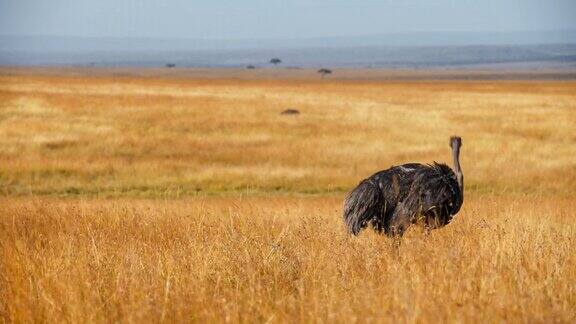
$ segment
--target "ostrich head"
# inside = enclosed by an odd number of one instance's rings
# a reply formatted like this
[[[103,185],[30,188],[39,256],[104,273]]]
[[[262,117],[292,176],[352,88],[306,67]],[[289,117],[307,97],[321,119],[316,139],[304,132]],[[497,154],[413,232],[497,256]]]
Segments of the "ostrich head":
[[[461,192],[463,192],[463,176],[459,160],[460,148],[462,145],[462,141],[460,137],[456,136],[452,136],[450,139],[450,145],[452,149],[452,153],[454,166],[454,171],[456,175],[459,187],[460,187]]]

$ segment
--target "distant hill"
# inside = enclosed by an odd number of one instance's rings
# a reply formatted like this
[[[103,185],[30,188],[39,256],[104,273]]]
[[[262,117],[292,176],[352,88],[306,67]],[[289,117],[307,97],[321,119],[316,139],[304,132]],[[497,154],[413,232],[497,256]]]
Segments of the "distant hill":
[[[409,33],[348,37],[314,38],[283,40],[200,40],[178,39],[114,38],[43,37],[0,36],[0,65],[55,65],[161,67],[169,63],[187,67],[241,67],[246,65],[265,66],[271,57],[281,57],[284,67],[416,67],[457,67],[499,64],[536,63],[544,65],[564,66],[574,68],[576,64],[576,31],[557,31],[553,32],[480,33]]]
[[[82,37],[66,36],[0,36],[0,50],[5,51],[11,50],[24,51],[152,51],[160,50],[167,51],[214,50],[261,49],[295,49],[325,47],[365,47],[398,46],[456,46],[479,45],[523,45],[546,44],[563,44],[576,43],[576,30],[559,30],[553,31],[495,32],[412,32],[366,35],[327,37],[304,37],[297,39],[217,39],[213,40],[199,39],[157,38]]]

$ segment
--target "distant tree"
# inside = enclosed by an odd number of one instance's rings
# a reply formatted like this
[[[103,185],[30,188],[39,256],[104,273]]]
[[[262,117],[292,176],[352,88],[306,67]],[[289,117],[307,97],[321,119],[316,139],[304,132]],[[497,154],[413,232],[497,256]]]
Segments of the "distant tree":
[[[276,67],[277,65],[278,64],[282,63],[282,60],[279,58],[272,58],[269,62],[275,65]]]
[[[248,69],[255,69],[257,68],[253,65],[249,65],[245,67]]]
[[[176,64],[172,63],[167,63],[165,66],[168,68],[172,68],[176,66]]]
[[[329,69],[323,68],[321,69],[317,71],[317,72],[322,75],[321,76],[323,79],[326,75],[331,74],[332,74],[332,71]]]

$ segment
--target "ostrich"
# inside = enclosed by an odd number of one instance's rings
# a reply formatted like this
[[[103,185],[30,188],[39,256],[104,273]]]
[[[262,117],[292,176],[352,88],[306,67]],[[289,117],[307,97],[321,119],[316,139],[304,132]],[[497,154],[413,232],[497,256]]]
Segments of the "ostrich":
[[[389,236],[401,236],[410,224],[422,221],[428,229],[441,227],[449,223],[460,208],[463,202],[463,175],[460,167],[459,158],[460,149],[462,142],[460,137],[452,136],[450,142],[454,166],[454,171],[445,164],[434,163],[430,165],[415,163],[410,163],[392,167],[386,170],[380,171],[365,179],[349,193],[344,202],[344,220],[349,232],[356,235],[369,224],[379,233],[383,232]]]

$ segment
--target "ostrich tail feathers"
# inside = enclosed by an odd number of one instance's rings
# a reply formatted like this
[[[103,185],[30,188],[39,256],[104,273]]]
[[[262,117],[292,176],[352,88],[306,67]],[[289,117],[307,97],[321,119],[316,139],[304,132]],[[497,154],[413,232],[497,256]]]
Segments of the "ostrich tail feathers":
[[[373,218],[378,216],[381,212],[383,201],[383,197],[378,186],[369,180],[364,180],[353,190],[347,196],[344,203],[344,218],[348,231],[352,234],[357,235]]]

